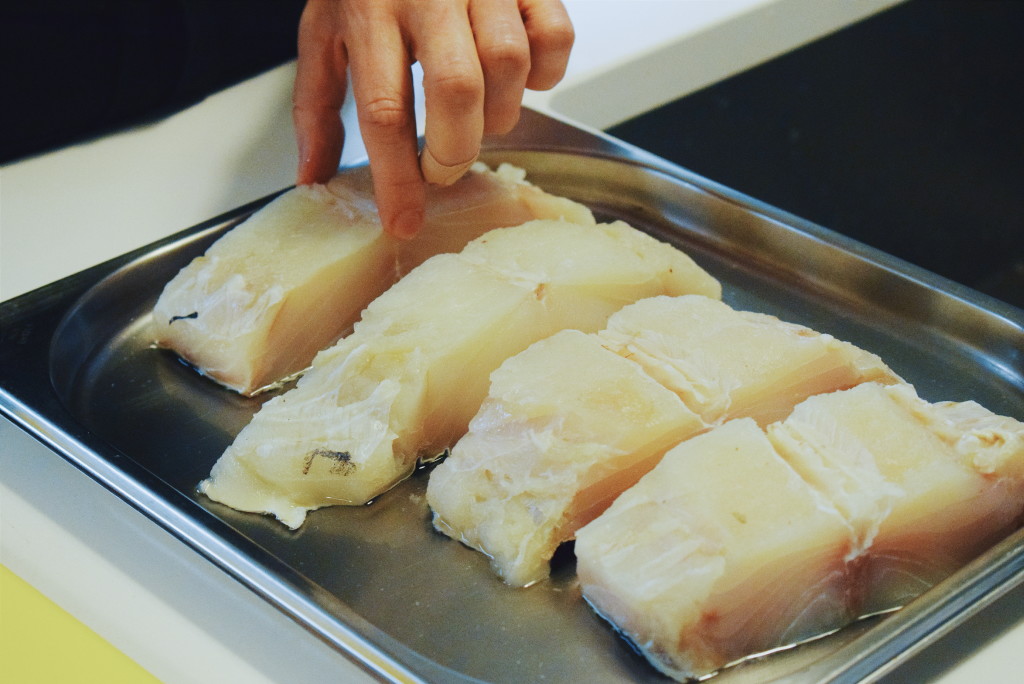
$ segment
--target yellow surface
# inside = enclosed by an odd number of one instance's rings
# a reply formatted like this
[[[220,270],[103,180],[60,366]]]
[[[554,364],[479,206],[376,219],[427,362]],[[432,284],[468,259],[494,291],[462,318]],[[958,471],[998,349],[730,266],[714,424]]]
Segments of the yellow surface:
[[[158,682],[156,678],[4,566],[0,564],[0,681],[22,684],[62,684],[72,682],[76,684],[152,684]]]

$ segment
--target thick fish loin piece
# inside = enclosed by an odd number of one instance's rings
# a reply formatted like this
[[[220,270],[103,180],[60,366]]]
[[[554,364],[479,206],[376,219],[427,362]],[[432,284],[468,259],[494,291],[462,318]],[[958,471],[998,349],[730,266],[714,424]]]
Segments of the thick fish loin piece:
[[[509,164],[500,164],[492,173],[484,163],[477,162],[454,186],[428,186],[423,229],[415,239],[397,241],[398,275],[403,276],[428,258],[438,254],[460,252],[472,240],[495,228],[514,226],[536,219],[555,219],[589,226],[596,222],[590,210],[585,206],[567,198],[549,194],[526,180],[527,171]],[[344,176],[340,176],[331,183],[338,182]]]
[[[698,292],[718,297],[721,285],[680,251],[622,223],[583,226],[562,221],[536,221],[487,233],[455,255],[440,255],[429,259],[370,304],[350,335],[319,354],[295,388],[267,402],[220,459],[200,489],[212,499],[241,510],[272,513],[291,528],[300,525],[308,510],[330,505],[366,503],[408,475],[420,458],[431,459],[452,446],[464,432],[486,396],[489,374],[508,357],[564,328],[596,331],[623,304],[656,294]]]
[[[784,422],[768,427],[768,434],[779,450],[807,480],[829,497],[856,529],[860,554],[858,559],[860,611],[865,614],[899,606],[951,574],[1018,527],[1024,519],[1024,423],[996,415],[973,402],[932,404],[918,397],[910,385],[882,386],[870,383],[845,391],[806,400]]]
[[[549,561],[560,543],[573,537],[576,530],[602,512],[620,494],[654,466],[668,448],[705,428],[705,424],[673,393],[657,383],[636,364],[602,347],[597,336],[567,329],[538,342],[504,362],[491,376],[489,395],[450,455],[431,472],[427,493],[437,529],[490,556],[493,569],[509,584],[523,587],[549,576]]]
[[[578,576],[584,596],[596,611],[622,631],[657,669],[677,679],[704,676],[740,658],[818,635],[852,619],[846,597],[848,584],[846,557],[854,542],[852,529],[839,512],[784,461],[752,419],[737,419],[670,449],[658,466],[622,495],[600,517],[578,531],[575,546]]]
[[[891,384],[901,380],[878,356],[832,336],[761,313],[734,310],[723,302],[701,297],[656,297],[629,307],[612,317],[600,335],[605,345],[641,365],[666,387],[678,393],[689,407],[711,424],[737,417],[752,417],[763,426],[787,416],[793,406],[808,396],[843,389],[871,380]]]
[[[336,195],[323,186],[307,186],[286,192],[221,237],[205,254],[193,260],[166,285],[153,310],[153,332],[158,346],[171,349],[203,374],[230,389],[249,395],[305,367],[318,350],[336,339],[380,289],[394,282],[394,249],[382,235],[371,196],[353,190],[346,196]]]
[[[233,228],[168,283],[153,310],[153,330],[158,345],[173,350],[202,373],[229,388],[248,396],[306,368],[315,354],[348,331],[364,307],[400,277],[433,254],[460,250],[467,242],[494,228],[516,225],[537,218],[564,219],[580,223],[594,223],[589,209],[567,199],[553,196],[524,181],[524,171],[504,164],[495,173],[480,164],[450,188],[429,188],[423,233],[414,241],[402,242],[387,237],[381,229],[367,169],[345,171],[324,185],[300,187],[288,191]]]
[[[492,568],[510,584],[524,586],[546,578],[554,551],[655,464],[666,449],[724,419],[751,416],[761,421],[784,415],[809,394],[834,391],[874,379],[899,380],[878,357],[832,337],[764,315],[738,311],[717,300],[697,295],[652,297],[626,306],[611,316],[605,329],[592,336],[566,334],[538,344],[505,362],[493,376],[489,397],[449,457],[432,472],[427,490],[436,529],[490,556]]]

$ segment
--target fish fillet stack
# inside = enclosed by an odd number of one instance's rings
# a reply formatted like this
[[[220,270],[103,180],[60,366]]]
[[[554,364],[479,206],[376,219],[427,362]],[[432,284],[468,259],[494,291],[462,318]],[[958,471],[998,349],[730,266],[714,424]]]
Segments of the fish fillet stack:
[[[731,421],[670,450],[662,462],[576,535],[577,571],[585,598],[636,645],[655,667],[677,679],[705,676],[740,658],[829,632],[864,614],[898,605],[950,573],[1019,526],[1024,515],[1024,423],[993,414],[974,402],[930,404],[916,396],[911,386],[866,383],[849,390],[812,397],[797,406],[789,418],[762,429],[750,418]]]
[[[431,472],[427,493],[437,529],[488,555],[496,572],[512,585],[525,586],[548,577],[550,559],[560,544],[573,538],[578,529],[602,512],[616,497],[654,467],[668,448],[730,418],[749,416],[764,424],[788,414],[794,405],[810,395],[849,388],[865,381],[899,382],[899,378],[877,356],[827,335],[762,314],[738,311],[717,300],[695,295],[650,298],[622,308],[596,335],[567,330],[510,358],[492,375],[489,396],[448,458]]]
[[[408,475],[418,460],[436,457],[462,436],[487,393],[489,374],[507,358],[562,329],[597,330],[624,305],[655,295],[695,293],[718,298],[721,286],[684,253],[622,223],[590,225],[540,220],[490,232],[468,244],[461,253],[432,256],[368,306],[351,334],[317,356],[296,387],[267,402],[214,466],[211,476],[199,486],[208,497],[240,510],[270,513],[292,528],[301,524],[308,510],[330,505],[366,503]]]
[[[346,172],[327,184],[290,190],[229,232],[167,285],[153,312],[157,338],[209,377],[248,396],[308,367],[295,388],[270,399],[224,453],[198,489],[211,499],[242,511],[271,514],[293,530],[320,506],[365,504],[409,475],[418,463],[450,453],[431,473],[426,495],[438,530],[490,556],[492,568],[511,585],[526,586],[546,578],[557,546],[574,538],[580,584],[586,600],[664,673],[680,679],[705,676],[737,660],[834,630],[863,615],[902,605],[1024,523],[1024,424],[970,402],[929,404],[873,354],[831,336],[721,303],[721,285],[683,253],[620,222],[598,225],[588,208],[532,187],[519,169],[478,167],[451,188],[429,190],[425,230],[414,242],[394,242],[381,230],[367,172]]]
[[[424,230],[416,240],[401,243],[386,236],[381,228],[367,170],[344,171],[325,185],[303,186],[286,192],[219,239],[168,283],[153,310],[153,329],[158,345],[173,350],[209,378],[249,396],[307,367],[313,356],[348,331],[364,307],[403,275],[434,254],[459,251],[471,240],[494,228],[518,225],[532,219],[563,219],[579,223],[594,223],[589,209],[568,199],[553,196],[526,182],[524,171],[504,164],[495,172],[478,163],[468,175],[448,188],[428,188]]]

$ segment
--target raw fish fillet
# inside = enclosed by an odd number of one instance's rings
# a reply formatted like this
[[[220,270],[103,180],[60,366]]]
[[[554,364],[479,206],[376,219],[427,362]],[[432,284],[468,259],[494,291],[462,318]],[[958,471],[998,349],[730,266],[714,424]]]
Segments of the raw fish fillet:
[[[537,343],[507,360],[491,376],[490,394],[447,459],[431,472],[426,498],[434,512],[434,526],[450,536],[489,555],[493,569],[511,585],[524,586],[548,577],[548,562],[559,544],[573,537],[577,529],[603,511],[613,499],[655,465],[666,449],[707,426],[673,393],[659,385],[637,365],[602,347],[597,336],[567,329]]]
[[[594,223],[590,210],[567,199],[553,196],[524,181],[524,171],[504,164],[494,173],[480,163],[458,183],[446,188],[429,187],[424,230],[414,241],[395,241],[382,232],[367,170],[361,169],[341,173],[325,185],[299,187],[288,191],[232,229],[168,283],[153,310],[156,344],[173,350],[201,372],[228,387],[248,396],[306,368],[315,354],[348,331],[364,307],[404,274],[434,254],[459,251],[471,240],[494,228],[517,225],[535,218],[563,219],[579,223]]]
[[[511,585],[525,586],[547,577],[554,550],[655,465],[666,449],[724,419],[749,416],[762,421],[787,415],[794,405],[811,394],[834,391],[872,380],[899,381],[878,357],[834,338],[766,315],[737,311],[717,300],[697,295],[652,297],[627,306],[611,316],[605,329],[594,335],[563,333],[508,359],[493,376],[489,397],[448,458],[431,473],[427,494],[436,529],[490,556],[493,569]]]
[[[1024,423],[994,414],[973,402],[928,404],[909,385],[865,383],[851,389],[812,397],[799,404],[788,418],[761,431],[749,418],[731,421],[672,449],[661,463],[599,517],[576,533],[577,569],[585,596],[598,612],[620,629],[661,671],[680,679],[707,675],[735,660],[840,628],[856,617],[899,606],[962,566],[1024,523]],[[786,466],[803,487],[784,485],[753,457]],[[825,518],[840,520],[844,541],[804,527],[823,523]]]
[[[455,185],[442,187],[428,184],[424,227],[414,240],[397,241],[399,277],[404,275],[430,257],[438,254],[459,252],[472,240],[495,228],[519,225],[533,219],[558,219],[583,225],[593,225],[595,221],[591,211],[585,206],[567,198],[552,195],[526,181],[526,170],[504,163],[492,172],[483,163],[477,163]],[[329,188],[344,179],[342,174],[328,184]]]
[[[852,620],[845,594],[848,583],[845,559],[854,541],[852,529],[834,507],[782,460],[753,419],[738,419],[684,442],[667,453],[659,465],[613,503],[605,513],[578,531],[575,546],[578,575],[584,596],[594,609],[626,635],[657,669],[677,679],[707,675],[742,657],[811,637]]]
[[[702,297],[657,297],[630,306],[611,318],[601,337],[606,346],[642,365],[650,375],[681,396],[686,404],[710,424],[738,417],[752,417],[762,426],[786,417],[794,406],[808,396],[852,387],[866,381],[893,383],[902,381],[877,355],[823,333],[761,313],[734,310],[722,302]]]
[[[869,383],[853,389],[804,401],[786,421],[768,427],[769,436],[780,451],[807,480],[827,495],[854,526],[862,556],[857,562],[862,576],[857,589],[861,596],[859,612],[867,614],[899,606],[958,569],[1021,525],[1024,508],[1024,424],[993,414],[974,402],[931,404],[918,397],[910,385],[881,386]]]
[[[319,354],[295,388],[267,402],[220,459],[200,489],[211,498],[240,510],[272,513],[291,528],[301,524],[308,510],[330,505],[365,503],[410,474],[419,458],[435,458],[461,437],[487,393],[488,376],[504,359],[566,327],[594,331],[623,305],[656,294],[694,292],[719,297],[720,285],[683,253],[622,223],[583,226],[561,221],[532,221],[520,226],[492,231],[470,243],[461,253],[440,255],[427,260],[369,305],[351,335]]]

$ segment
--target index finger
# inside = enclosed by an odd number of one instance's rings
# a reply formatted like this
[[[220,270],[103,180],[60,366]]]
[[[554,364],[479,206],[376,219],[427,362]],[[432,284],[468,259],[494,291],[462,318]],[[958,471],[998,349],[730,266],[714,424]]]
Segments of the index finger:
[[[298,38],[298,56],[293,95],[293,119],[299,151],[297,183],[301,185],[329,180],[337,170],[341,154],[344,136],[340,115],[346,88],[345,74],[347,63],[343,45],[336,41],[333,30],[337,19],[326,15],[335,9],[332,3],[310,3],[304,11],[300,22]]]
[[[378,208],[384,230],[393,236],[405,239],[414,237],[422,227],[425,201],[424,182],[419,170],[412,76],[410,70],[410,58],[397,25],[379,16],[363,17],[366,26],[354,26],[349,47],[352,83],[363,140],[369,157]]]

